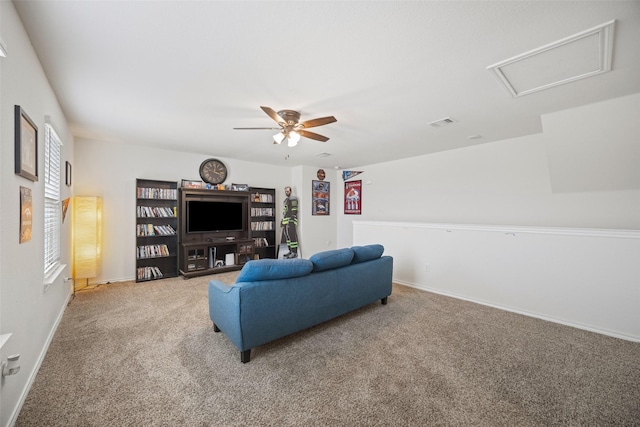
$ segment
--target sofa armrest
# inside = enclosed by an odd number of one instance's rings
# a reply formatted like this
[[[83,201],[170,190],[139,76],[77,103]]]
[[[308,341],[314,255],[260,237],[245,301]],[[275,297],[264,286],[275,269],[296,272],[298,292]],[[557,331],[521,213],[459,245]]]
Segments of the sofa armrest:
[[[240,350],[244,350],[240,320],[240,291],[238,286],[230,286],[216,280],[211,280],[208,289],[210,319],[215,325],[220,330],[228,337],[233,344],[237,346]]]
[[[224,283],[217,280],[213,280],[209,282],[209,286],[211,289],[211,287],[215,288],[215,292],[225,293],[229,293],[233,289],[232,286],[230,286]]]

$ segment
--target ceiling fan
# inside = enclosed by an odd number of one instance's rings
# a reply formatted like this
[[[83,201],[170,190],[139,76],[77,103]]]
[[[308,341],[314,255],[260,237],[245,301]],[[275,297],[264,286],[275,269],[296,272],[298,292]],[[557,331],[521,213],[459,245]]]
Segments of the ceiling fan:
[[[300,113],[293,110],[284,110],[276,111],[269,107],[261,106],[260,108],[270,117],[280,125],[280,128],[270,127],[233,128],[237,130],[244,130],[265,129],[280,130],[280,132],[273,136],[274,144],[280,144],[287,138],[289,147],[296,146],[301,137],[305,137],[319,141],[326,142],[329,138],[319,134],[305,130],[305,129],[329,124],[338,121],[335,117],[331,116],[308,120],[299,123]]]

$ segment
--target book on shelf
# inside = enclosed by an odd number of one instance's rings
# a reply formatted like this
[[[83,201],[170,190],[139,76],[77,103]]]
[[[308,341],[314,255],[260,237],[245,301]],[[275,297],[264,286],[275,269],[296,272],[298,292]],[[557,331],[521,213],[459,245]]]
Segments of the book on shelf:
[[[252,197],[253,201],[253,202],[260,203],[273,203],[273,195],[271,194],[257,193],[253,193]]]
[[[254,231],[264,231],[273,230],[274,225],[274,221],[254,221],[256,222],[251,222],[251,230]]]
[[[177,200],[177,189],[163,188],[155,188],[137,187],[137,198],[144,199],[158,199]]]
[[[154,258],[159,257],[163,257],[170,256],[170,252],[166,243],[161,245],[146,245],[137,247],[137,255],[138,259]]]
[[[154,236],[168,236],[176,234],[176,230],[170,225],[164,225],[142,224],[137,224],[137,237]]]
[[[255,207],[251,208],[251,215],[252,217],[265,216],[273,217],[274,215],[274,209],[272,208],[258,208]]]
[[[254,238],[254,246],[257,247],[268,247],[269,245],[267,238],[263,237],[264,238]]]
[[[137,216],[140,218],[144,218],[148,217],[152,218],[161,217],[176,217],[177,212],[176,207],[161,207],[141,206],[137,206]]]
[[[137,268],[137,280],[148,280],[162,278],[163,274],[159,268],[154,266],[144,267]]]

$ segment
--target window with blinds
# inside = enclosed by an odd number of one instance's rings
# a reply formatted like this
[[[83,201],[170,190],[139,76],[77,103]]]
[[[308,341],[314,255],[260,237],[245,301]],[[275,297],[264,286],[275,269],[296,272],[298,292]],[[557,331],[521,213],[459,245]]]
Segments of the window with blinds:
[[[61,210],[60,191],[61,183],[61,150],[62,142],[51,125],[45,124],[45,156],[44,163],[45,167],[44,176],[44,275],[46,277],[52,273],[60,263],[60,251]]]

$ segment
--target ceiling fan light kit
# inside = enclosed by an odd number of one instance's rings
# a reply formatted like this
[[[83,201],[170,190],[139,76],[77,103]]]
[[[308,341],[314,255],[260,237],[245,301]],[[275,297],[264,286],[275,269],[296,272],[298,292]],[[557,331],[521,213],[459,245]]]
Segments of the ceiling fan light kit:
[[[281,144],[286,138],[288,147],[295,147],[302,137],[313,139],[318,141],[325,142],[330,138],[303,129],[329,124],[337,121],[336,117],[330,116],[299,122],[300,118],[300,113],[293,110],[281,110],[277,112],[269,107],[261,106],[260,108],[280,126],[281,131],[273,136],[274,144]],[[258,127],[260,128],[233,128],[237,130],[260,129],[275,129],[273,128]]]
[[[286,136],[284,133],[280,132],[273,136],[274,142],[276,144],[281,144],[286,137]]]
[[[300,134],[294,131],[292,131],[289,133],[288,140],[288,145],[289,147],[293,147],[296,146],[301,138]]]

